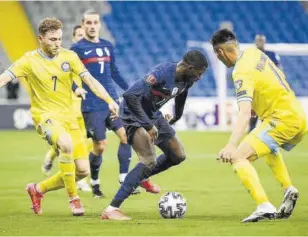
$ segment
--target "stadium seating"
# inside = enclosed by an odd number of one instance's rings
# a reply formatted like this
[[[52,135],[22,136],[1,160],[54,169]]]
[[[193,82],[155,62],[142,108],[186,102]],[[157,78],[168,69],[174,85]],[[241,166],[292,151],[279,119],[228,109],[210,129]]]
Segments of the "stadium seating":
[[[169,60],[178,61],[187,49],[187,40],[209,41],[212,33],[220,27],[221,22],[226,21],[232,22],[236,34],[242,43],[252,43],[256,33],[262,33],[266,35],[269,43],[308,43],[308,16],[301,2],[178,2],[147,2],[113,1],[108,3],[104,1],[78,2],[69,1],[65,2],[54,1],[50,2],[38,1],[31,2],[26,1],[22,3],[33,26],[35,29],[41,17],[54,16],[64,21],[64,46],[68,47],[71,43],[71,37],[72,27],[80,21],[83,12],[89,9],[94,9],[100,12],[103,23],[103,29],[102,36],[116,43],[117,64],[124,77],[131,83],[145,74],[149,68],[160,62]],[[303,96],[308,95],[308,81],[304,79],[308,67],[308,57],[291,56],[293,57],[282,57],[282,65],[290,83],[297,95]],[[203,80],[198,82],[198,86],[194,86],[190,95],[195,96],[216,96],[216,85],[211,68]],[[228,95],[234,95],[232,82],[228,81]]]
[[[187,50],[186,45],[187,40],[193,40],[208,41],[212,33],[219,28],[221,21],[232,21],[235,32],[241,42],[248,43],[253,42],[256,33],[262,33],[266,35],[269,43],[308,43],[308,17],[302,5],[298,2],[110,2],[111,8],[111,14],[102,17],[116,40],[116,52],[118,56],[118,64],[125,77],[129,80],[134,80],[143,76],[150,67],[159,62],[169,60],[179,60],[183,54]],[[282,57],[282,66],[287,75],[291,85],[298,95],[308,95],[308,84],[304,76],[308,68],[308,57],[297,57]],[[205,77],[190,93],[194,96],[216,96],[216,87],[211,70]],[[229,87],[228,94],[233,95],[232,83],[228,82]]]

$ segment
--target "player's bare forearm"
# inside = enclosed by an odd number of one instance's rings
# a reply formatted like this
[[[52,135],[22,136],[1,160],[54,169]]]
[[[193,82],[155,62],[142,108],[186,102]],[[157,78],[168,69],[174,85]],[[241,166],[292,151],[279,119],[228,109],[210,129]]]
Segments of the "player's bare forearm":
[[[6,84],[12,80],[11,76],[9,75],[5,72],[1,74],[0,75],[0,88],[1,88],[6,85]]]
[[[90,89],[95,95],[103,100],[108,104],[114,103],[114,101],[109,94],[101,84],[89,73],[84,73],[81,78],[84,82],[85,83],[87,84]]]
[[[233,130],[228,143],[234,146],[237,146],[245,133],[251,117],[251,102],[249,101],[243,101],[239,103],[239,113]]]

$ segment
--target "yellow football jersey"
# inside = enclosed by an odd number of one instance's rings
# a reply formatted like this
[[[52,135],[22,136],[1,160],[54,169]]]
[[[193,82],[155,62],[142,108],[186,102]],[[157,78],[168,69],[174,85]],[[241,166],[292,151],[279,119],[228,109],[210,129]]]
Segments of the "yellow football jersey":
[[[246,49],[236,63],[232,75],[236,91],[237,102],[247,100],[252,101],[252,108],[260,118],[262,120],[267,119],[288,122],[304,121],[306,118],[305,114],[299,102],[296,98],[294,93],[287,82],[284,73],[261,51],[256,48],[253,47]]]
[[[77,118],[82,117],[81,108],[82,98],[75,96],[74,92],[72,95],[73,109]],[[82,83],[80,78],[79,76],[75,76],[73,79],[75,83],[78,87],[82,87]]]
[[[39,49],[25,54],[25,55],[13,64],[7,71],[11,76],[13,78],[24,78],[30,90],[31,110],[33,116],[39,116],[42,114],[50,114],[55,115],[60,118],[64,117],[68,118],[72,116],[76,118],[76,116],[73,110],[72,99],[72,85],[74,76],[80,76],[87,71],[75,52],[62,48],[57,56],[50,58],[43,54]]]

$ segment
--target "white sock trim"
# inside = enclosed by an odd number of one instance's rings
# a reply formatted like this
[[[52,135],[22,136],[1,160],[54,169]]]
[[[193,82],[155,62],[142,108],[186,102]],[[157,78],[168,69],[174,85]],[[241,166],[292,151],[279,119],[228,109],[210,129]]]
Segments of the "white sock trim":
[[[92,186],[95,185],[100,184],[100,180],[99,179],[95,180],[91,179],[90,182],[90,183]]]

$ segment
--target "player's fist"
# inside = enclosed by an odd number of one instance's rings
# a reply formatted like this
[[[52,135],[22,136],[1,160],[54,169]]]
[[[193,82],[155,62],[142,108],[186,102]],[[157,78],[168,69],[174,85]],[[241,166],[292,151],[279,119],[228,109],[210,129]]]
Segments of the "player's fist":
[[[81,97],[84,101],[85,100],[87,92],[85,89],[79,87],[78,86],[74,92],[74,93],[77,97]]]
[[[153,143],[157,140],[158,136],[158,132],[157,128],[153,125],[153,127],[148,131],[147,131],[150,136]]]
[[[118,118],[119,108],[118,104],[114,101],[112,102],[109,104],[108,104],[110,112],[111,112],[111,119],[113,120],[117,118]]]
[[[167,113],[167,114],[164,115],[164,117],[169,123],[171,119],[172,121],[173,117],[172,115]]]

